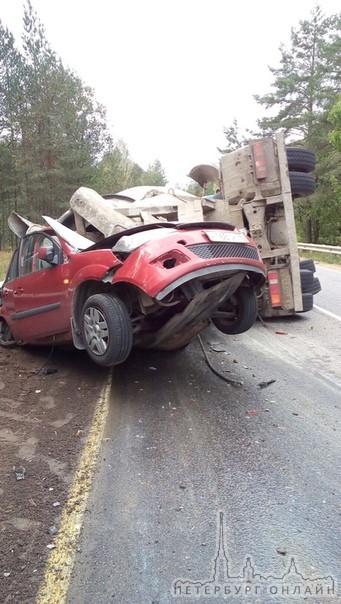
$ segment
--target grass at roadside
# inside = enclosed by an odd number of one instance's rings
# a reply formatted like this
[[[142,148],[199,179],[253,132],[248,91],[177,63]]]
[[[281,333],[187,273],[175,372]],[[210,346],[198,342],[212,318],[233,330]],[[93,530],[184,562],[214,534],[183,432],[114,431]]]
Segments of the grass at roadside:
[[[0,251],[0,281],[4,279],[6,274],[10,259],[13,253],[12,251]]]
[[[327,264],[334,264],[341,265],[341,255],[329,253],[318,252],[306,250],[299,250],[299,254],[301,258],[311,258],[315,261]]]

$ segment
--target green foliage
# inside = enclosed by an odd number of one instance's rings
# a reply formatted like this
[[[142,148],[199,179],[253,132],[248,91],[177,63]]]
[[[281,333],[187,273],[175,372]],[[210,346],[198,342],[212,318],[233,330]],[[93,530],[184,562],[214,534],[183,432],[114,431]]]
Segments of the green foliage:
[[[333,107],[329,115],[329,120],[333,126],[333,129],[329,135],[329,139],[332,145],[341,153],[341,95],[338,100]]]
[[[316,192],[312,197],[295,201],[295,210],[298,234],[303,240],[317,242],[335,244],[339,242],[341,237],[340,217],[341,213],[341,199],[339,185],[341,181],[341,166],[340,157],[331,144],[338,149],[341,144],[341,105],[335,104],[339,97],[341,89],[341,14],[324,17],[320,7],[316,6],[311,13],[311,19],[300,21],[297,27],[291,29],[291,42],[289,47],[280,46],[281,57],[279,67],[269,67],[273,77],[272,91],[262,96],[255,95],[256,101],[267,110],[267,115],[258,121],[259,132],[253,135],[258,137],[270,135],[283,128],[289,142],[299,141],[301,145],[313,149],[317,159],[316,177],[317,185]],[[233,150],[241,142],[236,121],[232,126],[224,130],[229,144],[227,151]],[[332,122],[335,130],[331,133]]]
[[[139,184],[143,185],[162,186],[166,185],[167,181],[165,171],[162,166],[160,161],[157,158],[153,163],[148,166],[147,170],[142,173],[140,177],[140,180]]]
[[[341,255],[337,254],[319,252],[304,250],[299,250],[300,258],[311,258],[317,263],[332,264],[337,265],[341,265]],[[318,266],[317,269],[318,272]]]
[[[248,129],[246,129],[245,134],[241,133],[239,125],[237,119],[234,119],[231,125],[224,128],[224,134],[228,143],[226,147],[223,149],[218,148],[219,153],[224,154],[232,152],[248,144],[248,141],[252,135],[251,131]]]
[[[185,190],[189,193],[198,197],[206,196],[215,194],[217,190],[217,184],[213,182],[207,183],[205,190],[197,183],[193,181],[187,186]]]
[[[123,141],[119,141],[112,151],[108,152],[98,164],[96,169],[96,173],[93,180],[93,188],[101,194],[117,193],[128,188],[141,185],[162,186],[166,184],[167,180],[164,169],[158,159],[145,171],[131,159],[126,145]]]
[[[93,90],[84,84],[74,72],[64,66],[48,43],[43,25],[32,7],[30,0],[26,0],[23,18],[22,52],[17,51],[13,35],[0,24],[0,248],[13,244],[13,236],[7,227],[7,217],[12,209],[39,223],[42,214],[59,215],[67,208],[70,197],[79,186],[89,186],[103,193],[110,193],[141,184],[157,185],[166,183],[166,176],[160,162],[156,160],[145,171],[130,158],[126,145],[121,141],[114,145],[107,127],[105,108],[96,101]]]
[[[98,163],[96,173],[93,182],[93,188],[101,194],[106,194],[115,193],[135,185],[137,180],[143,172],[131,159],[127,147],[123,141],[118,141],[114,149],[104,155],[102,160]]]
[[[325,132],[321,133],[321,119],[326,110],[329,110],[340,90],[341,66],[341,41],[340,37],[341,19],[340,15],[325,17],[322,13],[320,7],[316,6],[312,11],[310,20],[299,21],[299,27],[291,29],[291,42],[290,49],[281,44],[280,49],[281,54],[280,67],[270,69],[274,77],[274,81],[272,85],[273,91],[263,96],[255,95],[255,99],[267,109],[275,110],[272,116],[263,118],[257,122],[263,134],[272,133],[279,128],[283,128],[288,135],[305,141],[307,145],[318,142],[325,138]]]
[[[0,281],[4,279],[6,275],[10,260],[12,256],[13,251],[0,251]]]
[[[24,10],[22,39],[23,49],[21,53],[16,49],[12,34],[0,24],[0,196],[2,207],[0,227],[4,246],[12,241],[6,226],[7,216],[12,209],[21,212],[34,221],[40,220],[41,213],[56,215],[63,211],[71,195],[79,185],[90,185],[96,170],[96,162],[110,147],[111,142],[106,123],[105,109],[96,102],[93,91],[83,83],[73,72],[66,68],[50,47],[45,35],[44,28],[32,7],[31,2],[27,0]]]

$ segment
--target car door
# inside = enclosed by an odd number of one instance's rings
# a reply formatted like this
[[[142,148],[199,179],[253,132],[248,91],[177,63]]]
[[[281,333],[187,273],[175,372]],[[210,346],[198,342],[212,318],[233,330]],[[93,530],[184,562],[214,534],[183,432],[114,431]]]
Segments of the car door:
[[[64,262],[64,258],[60,242],[57,237],[41,232],[30,234],[22,239],[19,251],[19,276],[12,284],[12,294],[14,305],[14,311],[11,321],[17,323],[12,333],[19,334],[21,340],[30,341],[69,331],[70,327],[70,295],[68,287],[68,263]],[[54,249],[54,264],[49,263],[39,258],[39,251],[42,248]]]
[[[8,268],[6,276],[2,287],[1,298],[1,314],[8,326],[10,330],[14,336],[13,327],[15,324],[12,327],[12,316],[14,312],[14,304],[13,293],[15,286],[15,284],[19,276],[18,267],[19,247],[14,252]]]

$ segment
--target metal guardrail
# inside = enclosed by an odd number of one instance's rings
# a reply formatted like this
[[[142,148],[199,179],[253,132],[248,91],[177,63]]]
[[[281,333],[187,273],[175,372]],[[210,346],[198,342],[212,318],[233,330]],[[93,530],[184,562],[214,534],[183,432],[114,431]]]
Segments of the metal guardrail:
[[[311,251],[316,251],[326,253],[331,253],[339,255],[341,255],[341,246],[332,246],[320,244],[302,243],[298,243],[298,248],[301,249]]]

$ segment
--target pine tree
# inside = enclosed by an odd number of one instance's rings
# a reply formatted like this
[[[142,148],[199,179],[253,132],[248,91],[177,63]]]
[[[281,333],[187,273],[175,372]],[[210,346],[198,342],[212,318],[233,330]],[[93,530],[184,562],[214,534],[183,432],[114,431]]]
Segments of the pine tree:
[[[310,20],[299,21],[299,27],[291,29],[291,44],[288,49],[282,44],[280,48],[281,53],[280,68],[269,68],[274,77],[273,91],[263,96],[255,96],[256,100],[265,108],[272,111],[272,115],[262,118],[257,122],[263,136],[282,128],[288,136],[288,141],[295,141],[313,149],[317,156],[317,190],[314,196],[300,201],[297,205],[298,233],[308,241],[332,241],[337,235],[337,231],[331,228],[332,223],[330,218],[335,210],[336,200],[333,193],[332,180],[340,168],[329,140],[330,124],[327,115],[341,92],[341,15],[325,17],[318,6],[312,11]]]

